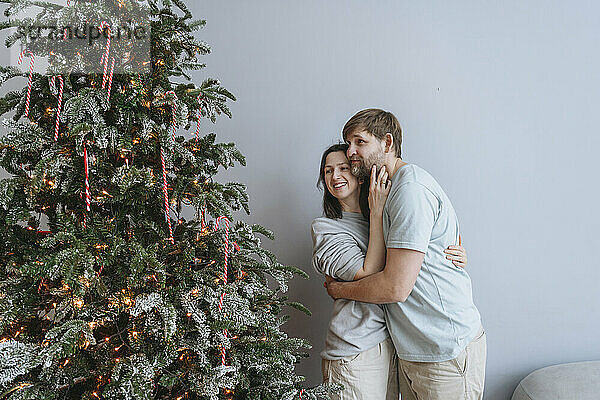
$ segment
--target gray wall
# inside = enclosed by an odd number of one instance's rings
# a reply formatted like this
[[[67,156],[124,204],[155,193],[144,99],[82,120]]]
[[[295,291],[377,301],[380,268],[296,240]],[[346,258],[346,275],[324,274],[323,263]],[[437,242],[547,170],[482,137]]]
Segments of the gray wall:
[[[322,287],[322,279],[310,270],[310,220],[320,214],[320,194],[315,187],[321,150],[339,140],[342,124],[360,108],[380,107],[394,112],[405,130],[404,159],[422,166],[436,177],[451,198],[459,216],[468,253],[475,298],[488,333],[487,400],[507,399],[520,379],[533,370],[554,363],[600,359],[600,332],[597,249],[600,218],[596,210],[598,168],[593,156],[599,147],[600,55],[599,4],[589,1],[416,2],[400,1],[264,1],[203,1],[193,5],[193,11],[209,21],[201,37],[213,46],[213,54],[206,58],[210,75],[217,77],[239,97],[232,107],[233,120],[220,120],[214,128],[222,140],[234,140],[248,158],[248,166],[222,175],[249,185],[252,213],[248,220],[265,224],[278,232],[277,241],[264,244],[278,254],[282,262],[302,266],[311,276],[310,281],[294,280],[289,294],[305,303],[314,311],[311,319],[293,311],[286,328],[291,334],[309,338],[316,348],[298,369],[313,383],[319,382],[321,349],[332,303]]]
[[[508,399],[518,381],[532,370],[555,363],[600,359],[600,331],[597,250],[600,244],[594,236],[600,225],[594,204],[598,196],[596,166],[592,157],[600,142],[597,132],[600,120],[596,107],[600,102],[599,5],[589,1],[505,1],[501,2],[315,1],[264,0],[260,1],[188,1],[195,15],[209,20],[200,36],[214,47],[206,70],[195,75],[197,84],[207,75],[217,78],[239,98],[232,106],[233,120],[221,119],[215,126],[205,122],[203,132],[216,131],[222,141],[234,141],[247,157],[248,166],[220,174],[220,179],[247,183],[253,213],[244,219],[273,228],[279,236],[275,242],[264,241],[284,263],[300,266],[312,276],[308,281],[294,279],[289,295],[312,308],[312,318],[290,309],[291,319],[284,327],[290,334],[310,339],[315,347],[298,368],[312,385],[320,381],[320,356],[332,303],[322,286],[322,279],[310,270],[310,221],[320,214],[320,194],[315,187],[321,151],[341,139],[340,130],[346,120],[361,108],[380,107],[394,112],[405,130],[404,159],[422,166],[436,177],[452,199],[460,219],[476,299],[488,335],[487,400]]]

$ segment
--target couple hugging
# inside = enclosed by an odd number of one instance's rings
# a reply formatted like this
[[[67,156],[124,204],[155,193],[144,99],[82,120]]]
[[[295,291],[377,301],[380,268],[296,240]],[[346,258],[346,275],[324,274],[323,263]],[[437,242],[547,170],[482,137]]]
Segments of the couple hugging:
[[[449,199],[434,178],[424,170],[401,159],[402,134],[400,124],[392,113],[377,109],[368,109],[359,112],[346,123],[342,132],[345,143],[331,146],[323,154],[320,167],[319,184],[323,189],[323,216],[314,220],[311,226],[313,241],[312,264],[317,271],[325,275],[327,292],[335,301],[322,356],[323,378],[325,382],[343,384],[344,390],[333,397],[342,400],[399,400],[426,400],[483,399],[486,352],[486,339],[479,313],[473,302],[470,276],[466,273],[466,254],[460,243],[458,218]]]

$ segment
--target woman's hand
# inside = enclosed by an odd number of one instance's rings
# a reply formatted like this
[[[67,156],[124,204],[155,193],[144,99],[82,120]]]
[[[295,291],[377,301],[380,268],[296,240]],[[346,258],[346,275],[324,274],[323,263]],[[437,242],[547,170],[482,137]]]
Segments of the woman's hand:
[[[388,174],[385,167],[381,167],[379,174],[377,174],[375,164],[372,168],[370,182],[368,199],[371,215],[382,216],[385,203],[391,188],[391,182],[388,181]]]
[[[454,265],[461,268],[465,268],[467,265],[467,254],[465,248],[461,245],[457,246],[450,246],[443,252],[447,254],[446,259],[451,260]]]

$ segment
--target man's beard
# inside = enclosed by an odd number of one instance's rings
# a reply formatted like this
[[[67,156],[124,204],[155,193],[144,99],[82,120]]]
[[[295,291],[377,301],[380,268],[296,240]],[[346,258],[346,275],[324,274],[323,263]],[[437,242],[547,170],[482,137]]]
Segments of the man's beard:
[[[359,160],[359,163],[353,162],[352,165],[351,173],[360,180],[364,180],[368,179],[370,175],[369,171],[362,160]]]
[[[365,159],[360,159],[358,163],[354,162],[351,162],[351,173],[356,177],[366,182],[369,182],[373,165],[377,165],[378,171],[381,166],[385,165],[384,164],[384,159],[383,154],[372,154]]]

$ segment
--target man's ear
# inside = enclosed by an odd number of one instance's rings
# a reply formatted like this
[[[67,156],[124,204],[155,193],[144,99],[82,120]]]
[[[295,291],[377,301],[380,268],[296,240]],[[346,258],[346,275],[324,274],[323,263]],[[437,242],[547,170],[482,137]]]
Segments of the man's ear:
[[[386,133],[385,140],[385,152],[387,153],[393,150],[393,141],[394,141],[393,137],[391,133]]]

